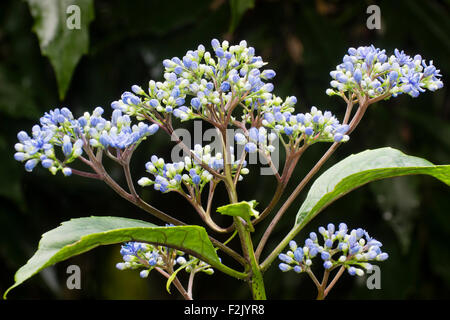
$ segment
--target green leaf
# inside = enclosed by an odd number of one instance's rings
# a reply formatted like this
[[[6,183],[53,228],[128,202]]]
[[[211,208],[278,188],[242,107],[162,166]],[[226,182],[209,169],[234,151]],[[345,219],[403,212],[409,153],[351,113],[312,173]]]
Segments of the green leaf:
[[[61,100],[64,98],[70,83],[73,72],[81,57],[88,52],[89,42],[89,24],[94,18],[94,11],[93,0],[25,0],[29,6],[31,14],[34,19],[33,31],[37,34],[42,55],[47,56],[49,59],[55,72],[58,85],[59,96]]]
[[[217,212],[218,212],[224,215],[234,216],[238,216],[244,219],[247,223],[252,232],[254,230],[249,218],[253,217],[258,218],[259,212],[253,209],[258,204],[255,200],[250,201],[243,201],[238,203],[230,204],[223,206],[217,208]]]
[[[4,299],[9,291],[45,268],[79,254],[83,253],[101,245],[106,245],[134,241],[141,241],[175,248],[184,251],[205,261],[212,265],[220,265],[220,261],[212,244],[204,228],[199,226],[182,226],[160,227],[150,223],[138,220],[116,217],[84,217],[70,220],[43,235],[37,251],[27,263],[15,273],[15,284],[5,292]]]
[[[334,201],[358,187],[373,181],[392,177],[417,174],[425,174],[430,175],[440,180],[450,186],[450,165],[434,165],[430,162],[424,159],[407,155],[395,149],[389,148],[379,148],[381,149],[369,150],[350,156],[336,164],[322,174],[313,184],[297,214],[294,229],[299,230],[327,206]]]
[[[195,260],[190,261],[190,262],[185,264],[180,267],[175,271],[171,274],[166,283],[166,289],[169,294],[171,293],[170,291],[170,287],[171,283],[175,280],[175,278],[179,272],[195,262],[197,261]]]
[[[230,25],[229,32],[234,32],[234,31],[238,25],[242,17],[248,9],[253,9],[255,4],[253,0],[231,0],[230,2],[231,14],[231,20]]]

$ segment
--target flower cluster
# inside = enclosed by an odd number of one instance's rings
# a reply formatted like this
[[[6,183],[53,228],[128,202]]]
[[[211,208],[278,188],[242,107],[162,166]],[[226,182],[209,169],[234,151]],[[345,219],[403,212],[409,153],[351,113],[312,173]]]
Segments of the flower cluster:
[[[245,97],[248,104],[259,103],[272,98],[273,84],[264,82],[276,76],[274,70],[260,70],[265,64],[260,56],[256,56],[254,47],[248,47],[246,41],[241,41],[239,45],[230,45],[227,40],[220,43],[217,39],[213,39],[211,43],[214,53],[207,52],[203,45],[199,45],[197,50],[190,50],[181,59],[176,57],[164,60],[163,65],[165,69],[164,76],[164,81],[150,81],[148,91],[143,90],[139,85],[132,85],[132,92],[128,91],[122,94],[121,99],[112,103],[112,108],[121,110],[127,114],[140,117],[149,117],[155,122],[162,123],[166,115],[170,114],[183,120],[206,117],[209,111],[208,107],[214,106],[214,112],[222,112],[226,105],[236,98],[241,99]]]
[[[158,157],[153,155],[150,161],[145,164],[146,170],[154,176],[154,181],[144,176],[137,183],[143,187],[153,185],[155,189],[162,192],[175,191],[173,190],[183,191],[183,186],[190,188],[197,192],[201,191],[206,183],[210,182],[213,178],[212,174],[201,166],[199,161],[213,169],[218,173],[222,171],[224,166],[224,160],[221,153],[216,153],[214,157],[211,153],[211,147],[207,144],[204,148],[199,145],[195,145],[193,150],[191,150],[194,156],[186,156],[183,161],[172,163],[165,163],[164,159]],[[234,159],[233,148],[231,148],[231,156],[232,172],[235,176],[239,167],[239,161]],[[242,176],[249,172],[246,167],[246,161],[244,161],[239,174],[240,181]]]
[[[120,252],[124,261],[116,264],[116,269],[123,270],[131,269],[133,270],[143,268],[140,273],[140,277],[147,278],[150,272],[155,268],[160,268],[164,270],[172,270],[173,266],[177,264],[189,273],[202,271],[208,274],[213,274],[214,272],[210,265],[194,257],[189,256],[187,261],[185,257],[184,258],[185,253],[181,251],[162,246],[155,246],[147,243],[137,242],[128,242],[122,246]]]
[[[54,174],[61,170],[65,176],[69,176],[73,172],[66,165],[82,154],[83,141],[73,133],[73,126],[76,121],[68,108],[62,108],[53,110],[45,114],[40,120],[40,125],[37,124],[32,127],[31,137],[24,131],[20,131],[17,135],[19,142],[15,144],[15,151],[14,158],[18,161],[25,162],[25,167],[26,171],[31,172],[39,162],[45,168]],[[55,146],[63,153],[64,160],[59,160],[56,156]]]
[[[124,149],[141,141],[149,135],[154,134],[159,128],[157,124],[149,125],[141,122],[136,125],[131,125],[131,118],[127,115],[122,115],[121,110],[114,110],[111,120],[107,120],[102,117],[104,110],[98,106],[91,114],[87,112],[76,120],[69,109],[65,108],[52,110],[44,114],[40,121],[40,125],[33,126],[31,137],[24,131],[18,133],[19,142],[15,146],[16,152],[14,156],[17,161],[25,162],[25,169],[30,172],[39,163],[55,175],[60,169],[67,177],[73,172],[67,165],[83,154],[83,147],[101,148],[105,149],[110,148]],[[62,151],[63,160],[58,159],[55,147]]]
[[[348,131],[349,126],[340,124],[336,117],[332,115],[330,111],[321,112],[314,105],[311,109],[310,113],[304,113],[293,114],[290,112],[281,112],[280,108],[273,108],[272,112],[265,112],[262,124],[266,127],[274,129],[277,133],[282,133],[288,136],[290,140],[296,141],[298,139],[303,139],[305,143],[310,144],[318,142],[345,142],[349,140],[349,136],[344,134]]]
[[[319,233],[323,239],[323,244],[319,243],[319,237],[315,232],[311,232],[308,239],[306,239],[303,247],[298,246],[296,242],[292,240],[289,244],[290,250],[285,254],[280,254],[279,259],[283,262],[279,264],[280,270],[285,271],[293,270],[298,273],[304,272],[308,270],[312,264],[312,257],[320,256],[323,261],[323,267],[329,271],[339,266],[344,266],[350,275],[357,275],[362,276],[365,270],[371,270],[373,267],[370,261],[383,261],[388,258],[388,254],[381,251],[382,244],[375,239],[370,237],[366,231],[360,228],[349,231],[345,223],[340,223],[336,231],[334,224],[328,224],[327,228],[319,227]]]
[[[440,78],[441,76],[431,60],[428,64],[420,55],[415,55],[413,58],[398,49],[394,49],[394,55],[388,57],[383,49],[376,48],[372,45],[355,48],[350,48],[344,57],[342,63],[335,68],[330,74],[333,79],[330,84],[334,88],[326,90],[328,95],[343,95],[348,91],[353,92],[360,96],[367,96],[371,98],[396,96],[403,93],[416,97],[426,89],[434,91],[443,87],[443,83]]]
[[[78,125],[80,126],[81,130],[89,140],[89,144],[93,147],[124,149],[141,141],[146,137],[155,133],[160,127],[156,124],[149,125],[143,122],[131,126],[131,118],[127,115],[123,115],[120,110],[113,110],[112,115],[111,122],[101,117],[103,110],[102,108],[96,108],[94,111],[92,116],[87,113],[82,117],[78,119]]]

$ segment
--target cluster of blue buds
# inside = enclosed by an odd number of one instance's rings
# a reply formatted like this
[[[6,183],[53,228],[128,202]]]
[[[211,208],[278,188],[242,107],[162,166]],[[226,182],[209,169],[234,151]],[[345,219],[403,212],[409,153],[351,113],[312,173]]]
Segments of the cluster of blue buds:
[[[188,273],[193,272],[201,271],[212,275],[214,272],[210,265],[194,257],[188,256],[188,262],[184,256],[186,254],[181,251],[162,246],[156,246],[151,244],[139,242],[128,242],[122,246],[120,251],[123,261],[116,264],[116,268],[120,270],[125,270],[129,269],[133,270],[142,268],[140,275],[141,278],[147,278],[150,272],[155,268],[160,268],[164,270],[172,269],[177,263],[182,268],[184,268]]]
[[[107,120],[102,117],[104,110],[98,106],[91,114],[87,112],[76,120],[69,109],[65,108],[52,110],[44,114],[40,121],[40,125],[33,126],[31,137],[24,131],[18,133],[19,142],[15,146],[16,152],[14,156],[17,161],[25,162],[25,170],[31,172],[39,162],[54,174],[61,170],[65,176],[71,175],[72,169],[67,165],[83,154],[83,147],[101,148],[105,149],[110,148],[124,149],[128,147],[139,143],[148,136],[154,134],[159,128],[158,124],[148,125],[142,122],[132,126],[129,115],[123,115],[120,110],[114,110],[111,120]],[[55,150],[55,146],[61,148],[63,160],[58,159]]]
[[[443,83],[440,78],[442,76],[430,60],[428,66],[426,62],[420,55],[415,55],[413,58],[398,49],[394,49],[394,55],[388,57],[384,51],[373,46],[364,46],[357,48],[350,48],[344,57],[342,63],[335,68],[330,74],[333,79],[330,84],[333,88],[327,89],[327,95],[343,95],[348,91],[357,93],[361,96],[367,95],[371,98],[396,96],[403,93],[416,97],[426,89],[434,91],[443,87]]]
[[[311,232],[308,239],[306,239],[303,247],[298,246],[296,242],[292,240],[289,244],[290,250],[279,255],[279,259],[283,262],[279,264],[279,269],[285,272],[292,270],[298,273],[304,272],[308,270],[312,264],[312,259],[319,255],[323,261],[323,267],[329,271],[339,266],[344,266],[350,275],[364,275],[364,270],[368,271],[372,270],[373,266],[370,262],[375,261],[383,261],[388,258],[388,254],[380,250],[382,244],[375,239],[370,237],[366,231],[360,228],[349,231],[345,223],[340,223],[336,231],[334,224],[329,223],[327,228],[319,227],[319,233],[322,237],[323,241],[319,242],[319,237],[315,232]]]
[[[155,189],[164,193],[175,190],[182,191],[184,186],[192,188],[197,192],[202,190],[205,184],[209,182],[213,179],[213,175],[201,166],[198,160],[219,173],[224,169],[224,160],[221,153],[217,153],[213,156],[211,153],[211,147],[207,144],[204,148],[200,145],[195,145],[193,150],[191,150],[196,157],[186,156],[183,161],[172,163],[165,163],[164,159],[158,157],[153,155],[150,161],[145,164],[146,170],[154,176],[154,181],[144,176],[137,183],[143,187],[153,185]],[[231,152],[232,175],[236,175],[239,167],[239,161],[235,161],[232,147]],[[241,167],[238,179],[242,180],[242,175],[249,173],[245,161]]]
[[[336,117],[332,115],[330,111],[321,112],[314,105],[311,109],[310,113],[304,113],[293,114],[290,112],[281,112],[280,107],[274,107],[272,112],[266,112],[262,121],[262,123],[265,127],[273,129],[280,134],[284,134],[289,137],[290,140],[295,141],[302,138],[306,144],[312,144],[318,142],[345,142],[349,140],[349,136],[344,134],[348,131],[349,126],[340,124]]]
[[[78,119],[78,124],[85,135],[88,139],[90,146],[94,147],[124,149],[140,142],[148,136],[154,134],[160,127],[156,124],[149,125],[143,122],[133,125],[132,126],[130,116],[121,114],[123,113],[119,110],[113,110],[112,115],[111,122],[101,117],[103,109],[99,107],[94,110],[92,115],[86,113]]]
[[[265,82],[275,77],[275,72],[269,69],[261,71],[260,69],[266,64],[260,56],[256,56],[254,47],[248,47],[246,41],[241,41],[239,45],[230,45],[227,40],[220,43],[217,39],[213,39],[211,43],[214,53],[209,53],[202,44],[195,50],[189,50],[182,59],[176,57],[164,60],[163,65],[165,69],[163,82],[150,81],[148,91],[143,90],[139,85],[132,85],[132,92],[127,91],[122,95],[120,100],[111,103],[112,108],[120,110],[131,116],[136,116],[140,118],[149,117],[155,122],[161,123],[167,114],[172,114],[182,121],[207,116],[209,106],[216,108],[225,107],[227,103],[236,98],[245,99],[247,104],[261,103],[272,98],[273,84]]]
[[[73,127],[76,122],[70,110],[66,108],[52,110],[40,118],[40,125],[37,124],[32,127],[31,137],[24,131],[20,131],[17,135],[19,142],[15,144],[15,150],[17,151],[13,157],[18,161],[25,162],[25,167],[26,171],[31,172],[36,166],[39,163],[53,174],[62,171],[65,176],[71,176],[72,170],[66,165],[82,154],[83,141],[73,133]],[[55,146],[61,149],[65,160],[59,160],[56,156]]]

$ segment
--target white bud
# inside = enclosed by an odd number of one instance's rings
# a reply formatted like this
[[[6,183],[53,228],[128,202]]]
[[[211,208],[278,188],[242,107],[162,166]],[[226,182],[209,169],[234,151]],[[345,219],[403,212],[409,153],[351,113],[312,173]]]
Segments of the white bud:
[[[186,264],[187,261],[186,260],[184,257],[181,256],[177,258],[176,261],[178,264],[182,265]]]
[[[240,174],[245,175],[247,175],[249,173],[249,169],[247,168],[242,168],[240,172]]]

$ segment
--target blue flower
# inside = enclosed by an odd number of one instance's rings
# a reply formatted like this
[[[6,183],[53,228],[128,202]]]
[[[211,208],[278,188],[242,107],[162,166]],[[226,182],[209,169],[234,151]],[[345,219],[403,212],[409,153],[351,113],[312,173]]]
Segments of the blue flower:
[[[253,153],[257,151],[257,147],[254,143],[250,142],[245,145],[245,151],[247,151],[249,153]]]
[[[388,259],[388,254],[380,250],[382,244],[370,236],[365,230],[361,228],[349,230],[345,223],[339,223],[337,231],[334,224],[330,223],[326,228],[321,226],[317,229],[323,238],[323,245],[321,245],[315,232],[311,232],[305,242],[304,248],[298,247],[296,242],[292,239],[289,243],[290,250],[285,253],[279,254],[279,258],[282,262],[280,269],[283,271],[293,270],[298,273],[306,271],[312,266],[312,259],[316,257],[319,253],[322,260],[324,269],[328,270],[337,266],[342,266],[346,268],[351,275],[356,275],[360,276],[364,274],[364,270],[358,267],[362,267],[366,270],[370,270],[374,267],[368,262],[373,261],[383,261]],[[333,248],[333,243],[337,240],[338,242],[337,246]]]
[[[284,263],[280,263],[279,265],[279,269],[284,272],[286,272],[290,270],[291,270],[291,268],[288,264]]]
[[[330,74],[333,79],[330,83],[332,88],[326,90],[328,95],[342,95],[348,91],[355,92],[359,96],[367,95],[371,98],[396,96],[402,93],[406,93],[413,97],[417,97],[422,92],[426,89],[433,91],[443,87],[439,72],[431,61],[428,66],[423,58],[419,55],[415,55],[413,59],[403,51],[395,49],[394,54],[388,58],[384,51],[373,46],[366,46],[368,47],[350,48],[347,55],[344,56],[343,63],[337,66]]]
[[[292,263],[293,261],[293,259],[289,256],[285,254],[280,254],[279,257],[280,260],[288,264]]]

